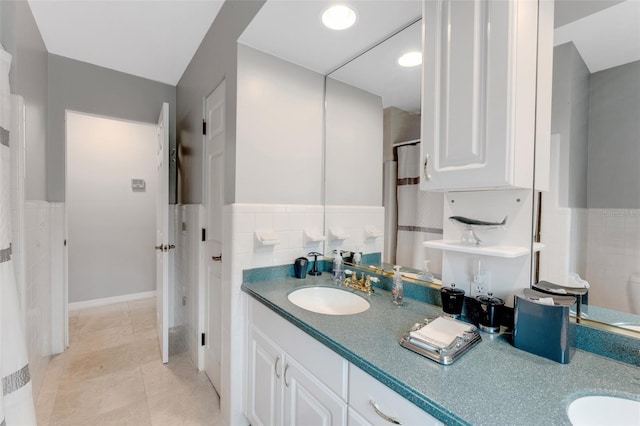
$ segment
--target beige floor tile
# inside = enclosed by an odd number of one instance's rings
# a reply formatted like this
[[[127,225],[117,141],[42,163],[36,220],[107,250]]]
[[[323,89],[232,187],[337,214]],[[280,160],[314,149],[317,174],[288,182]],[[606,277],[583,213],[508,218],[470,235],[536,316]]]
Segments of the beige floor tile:
[[[61,384],[58,391],[49,425],[88,424],[89,420],[94,418],[99,415],[98,408],[101,402],[104,383],[104,379],[101,377],[94,379],[65,384]]]
[[[172,330],[169,343],[171,356],[168,364],[162,364],[156,329],[155,298],[79,311],[70,312],[70,349],[51,359],[37,404],[38,422],[40,426],[92,426],[96,425],[123,426],[158,426],[191,425],[195,426],[220,424],[219,399],[205,374],[197,371],[186,352],[179,330]]]
[[[212,387],[209,386],[210,391],[206,391],[202,385],[194,384],[190,384],[183,392],[177,393],[169,389],[149,397],[149,407],[152,425],[156,426],[175,425],[193,426],[200,425],[213,425],[218,423],[220,419],[218,398]]]
[[[197,371],[186,353],[171,357],[169,364],[163,364],[159,361],[155,361],[146,363],[141,366],[147,394],[147,397],[161,393],[168,390],[174,389],[176,393],[186,391],[191,383],[207,381],[206,375]]]
[[[156,337],[155,329],[152,337],[140,338],[146,334],[135,334],[134,339],[130,344],[130,353],[129,355],[134,362],[138,364],[143,364],[152,361],[161,361],[161,354],[157,336]]]
[[[102,425],[107,426],[151,426],[151,420],[148,404],[146,400],[141,400],[104,414],[102,417]]]
[[[82,354],[111,348],[131,343],[134,340],[133,329],[130,323],[125,325],[119,326],[94,331],[89,333],[77,335],[69,349],[75,354]]]
[[[37,423],[40,426],[46,426],[48,425],[52,415],[57,394],[57,389],[52,391],[50,390],[45,390],[41,389],[35,406]]]
[[[151,329],[155,329],[157,324],[157,320],[155,312],[146,312],[139,314],[131,314],[130,319],[133,329],[134,333],[138,333],[142,331],[146,331]]]
[[[119,327],[129,325],[131,324],[131,320],[127,311],[116,311],[111,312],[83,315],[79,317],[75,328],[74,335],[75,336],[115,327]]]
[[[124,370],[132,367],[138,365],[131,353],[130,344],[126,344],[111,348],[77,355],[69,361],[68,367],[66,373],[61,376],[61,383],[74,382],[91,379]]]
[[[116,373],[105,376],[103,380],[102,397],[98,412],[102,414],[125,407],[135,402],[142,401],[146,401],[146,395],[140,366],[130,370]]]

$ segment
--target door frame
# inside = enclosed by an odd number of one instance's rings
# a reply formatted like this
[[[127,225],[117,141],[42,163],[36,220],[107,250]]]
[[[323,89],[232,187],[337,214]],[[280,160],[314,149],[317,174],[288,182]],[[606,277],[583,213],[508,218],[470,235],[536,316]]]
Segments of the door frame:
[[[68,349],[70,336],[69,329],[69,289],[68,262],[69,258],[68,253],[68,244],[69,214],[67,206],[69,175],[68,151],[67,147],[68,139],[68,134],[67,117],[69,113],[78,114],[119,121],[147,126],[157,126],[157,123],[152,123],[133,120],[102,114],[91,113],[73,109],[65,108],[65,134],[64,141],[65,157],[64,166],[64,181],[63,236],[64,241],[63,256],[63,276],[61,292],[63,296],[61,301],[52,303],[52,309],[61,309],[62,313],[62,324],[52,324],[53,328],[64,336],[64,350]],[[155,297],[155,287],[154,290],[144,293],[150,297]],[[95,306],[105,305],[109,303],[99,303],[92,305]],[[169,278],[169,285],[172,285],[171,275]]]

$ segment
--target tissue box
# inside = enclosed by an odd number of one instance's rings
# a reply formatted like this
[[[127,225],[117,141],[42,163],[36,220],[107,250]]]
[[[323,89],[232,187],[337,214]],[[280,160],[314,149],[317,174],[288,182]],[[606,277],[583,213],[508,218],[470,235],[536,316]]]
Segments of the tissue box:
[[[575,349],[575,338],[574,327],[569,327],[569,309],[575,299],[571,297],[553,297],[557,304],[548,304],[550,296],[527,289],[527,291],[515,295],[513,345],[519,349],[565,364],[569,363]]]

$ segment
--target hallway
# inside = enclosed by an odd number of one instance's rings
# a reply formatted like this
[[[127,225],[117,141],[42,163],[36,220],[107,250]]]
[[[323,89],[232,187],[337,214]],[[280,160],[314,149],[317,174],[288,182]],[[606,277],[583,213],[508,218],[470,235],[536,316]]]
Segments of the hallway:
[[[218,396],[204,373],[197,371],[177,336],[170,336],[169,364],[161,364],[156,328],[155,298],[69,312],[70,347],[63,353],[52,358],[36,406],[38,426],[149,425],[157,426],[174,425],[216,425],[220,417]]]

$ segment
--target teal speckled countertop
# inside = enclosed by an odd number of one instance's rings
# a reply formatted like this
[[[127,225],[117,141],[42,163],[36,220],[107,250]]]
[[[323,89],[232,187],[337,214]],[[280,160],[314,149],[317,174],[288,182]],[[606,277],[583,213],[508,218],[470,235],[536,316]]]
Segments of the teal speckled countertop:
[[[640,368],[577,350],[569,364],[560,364],[514,348],[508,341],[509,336],[481,333],[483,340],[451,365],[443,366],[401,347],[398,341],[414,323],[443,314],[440,307],[405,298],[405,306],[397,307],[390,302],[390,292],[378,289],[370,297],[358,292],[370,301],[372,307],[363,313],[345,316],[332,316],[307,311],[289,302],[286,295],[296,288],[311,285],[332,285],[329,279],[330,273],[318,277],[309,277],[305,279],[285,278],[268,281],[242,284],[242,289],[280,315],[383,383],[446,424],[501,425],[555,425],[570,424],[566,412],[566,406],[575,398],[590,394],[604,394],[640,398]]]

